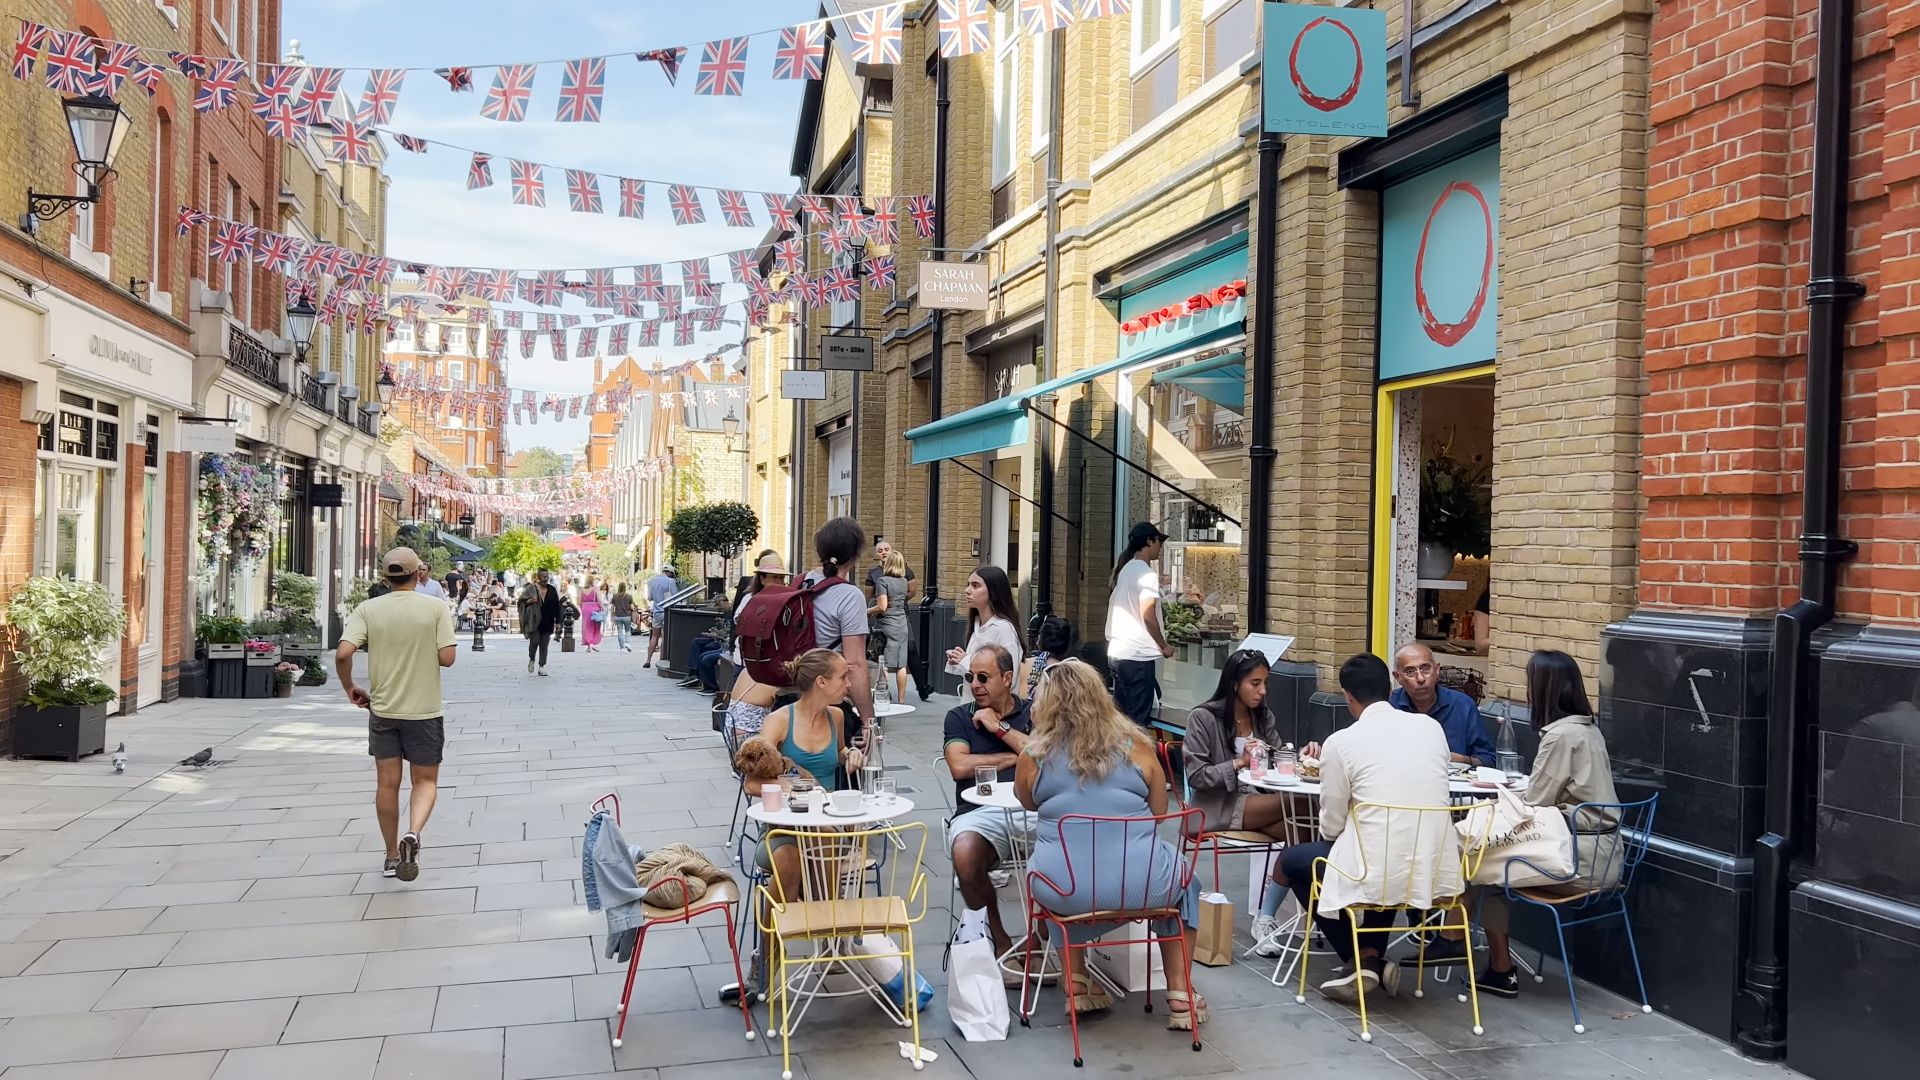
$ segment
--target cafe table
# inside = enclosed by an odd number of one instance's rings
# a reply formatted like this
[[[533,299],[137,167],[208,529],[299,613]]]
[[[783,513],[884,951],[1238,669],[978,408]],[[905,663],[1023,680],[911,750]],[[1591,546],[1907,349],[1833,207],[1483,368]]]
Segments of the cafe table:
[[[772,830],[794,831],[801,851],[801,900],[855,899],[863,895],[870,866],[848,867],[836,853],[840,845],[837,837],[882,825],[913,812],[913,800],[897,794],[879,799],[863,796],[859,812],[845,815],[829,813],[823,808],[769,810],[757,799],[748,805],[745,816],[763,825],[762,837]],[[833,956],[833,962],[800,964],[787,985],[792,997],[791,1024],[796,1030],[814,999],[867,995],[899,1026],[910,1026],[912,1020],[869,973],[847,938],[814,941],[815,956]],[[831,867],[831,873],[816,873],[815,867]],[[767,1038],[777,1037],[777,1029],[769,1028]],[[769,961],[769,972],[778,968]],[[829,978],[843,976],[829,985]]]

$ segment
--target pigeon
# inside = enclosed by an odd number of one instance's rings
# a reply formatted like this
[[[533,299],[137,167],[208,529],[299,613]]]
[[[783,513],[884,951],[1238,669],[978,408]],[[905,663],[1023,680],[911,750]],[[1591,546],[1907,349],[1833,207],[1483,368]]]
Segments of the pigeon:
[[[118,745],[112,760],[113,770],[116,774],[124,773],[127,762],[127,756],[124,741]]]
[[[210,747],[202,750],[187,758],[180,761],[180,765],[188,765],[203,767],[212,761],[214,751]]]

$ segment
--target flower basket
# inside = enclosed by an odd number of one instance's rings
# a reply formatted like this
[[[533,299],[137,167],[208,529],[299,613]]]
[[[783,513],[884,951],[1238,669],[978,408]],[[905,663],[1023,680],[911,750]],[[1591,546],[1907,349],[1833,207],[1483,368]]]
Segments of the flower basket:
[[[271,668],[282,661],[281,646],[277,643],[261,639],[251,639],[244,645],[248,667],[260,667]]]
[[[246,648],[244,644],[209,643],[205,646],[206,657],[209,661],[218,660],[244,660],[246,656]]]
[[[288,661],[282,661],[272,667],[272,695],[278,698],[290,697],[296,681],[303,676],[306,667],[302,664]]]

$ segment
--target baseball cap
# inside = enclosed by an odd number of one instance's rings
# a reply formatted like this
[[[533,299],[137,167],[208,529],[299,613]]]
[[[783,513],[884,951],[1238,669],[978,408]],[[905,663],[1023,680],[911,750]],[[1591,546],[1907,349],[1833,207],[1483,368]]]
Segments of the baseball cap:
[[[392,578],[408,576],[417,572],[422,565],[415,551],[407,547],[399,547],[387,552],[382,561],[386,576]]]
[[[1157,539],[1168,539],[1167,535],[1152,523],[1143,521],[1135,524],[1129,532],[1129,545],[1137,548]]]

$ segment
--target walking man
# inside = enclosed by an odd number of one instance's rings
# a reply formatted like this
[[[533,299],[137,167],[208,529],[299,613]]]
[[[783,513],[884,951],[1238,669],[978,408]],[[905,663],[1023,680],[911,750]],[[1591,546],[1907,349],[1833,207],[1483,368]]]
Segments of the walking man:
[[[448,594],[444,586],[437,580],[433,578],[429,567],[421,565],[416,574],[416,590],[421,594],[434,597],[443,601],[448,600]]]
[[[369,708],[369,752],[376,762],[376,813],[385,844],[384,876],[412,882],[417,876],[420,839],[434,805],[445,740],[443,723],[444,709],[440,670],[455,663],[456,641],[452,614],[446,603],[418,592],[416,577],[423,568],[413,550],[403,547],[388,552],[381,563],[390,592],[362,603],[350,613],[336,656],[336,670],[348,698],[355,706]],[[409,830],[397,835],[399,790],[403,757],[410,767]],[[353,655],[362,648],[368,651],[369,687],[361,688],[353,679]]]
[[[1149,521],[1134,524],[1114,570],[1105,628],[1116,706],[1145,730],[1155,717],[1159,689],[1155,665],[1158,660],[1174,655],[1164,635],[1159,574],[1155,566],[1167,536]]]
[[[658,653],[664,664],[667,660],[664,645],[666,616],[664,604],[679,588],[674,569],[668,565],[648,580],[646,588],[652,620],[648,649],[643,667],[651,667],[654,656]]]
[[[550,641],[561,618],[562,605],[558,587],[550,583],[547,570],[535,571],[533,579],[523,587],[519,600],[519,608],[522,631],[528,642],[528,673],[545,677]]]

